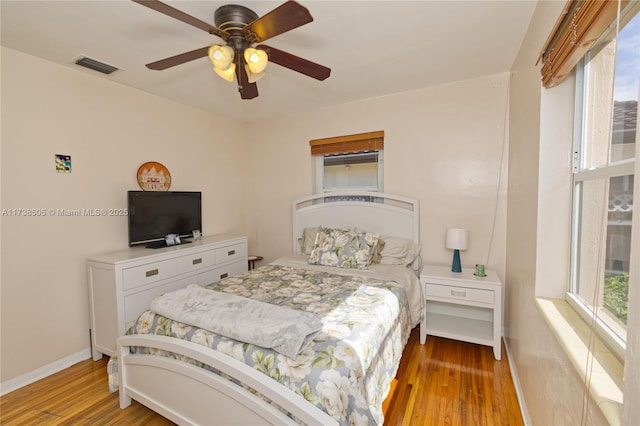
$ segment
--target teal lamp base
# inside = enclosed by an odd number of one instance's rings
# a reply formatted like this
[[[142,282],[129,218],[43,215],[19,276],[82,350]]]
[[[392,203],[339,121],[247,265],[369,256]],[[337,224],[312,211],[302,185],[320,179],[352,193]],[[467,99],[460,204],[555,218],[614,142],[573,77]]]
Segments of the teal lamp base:
[[[452,271],[458,273],[462,272],[461,265],[459,249],[455,249],[453,254]]]

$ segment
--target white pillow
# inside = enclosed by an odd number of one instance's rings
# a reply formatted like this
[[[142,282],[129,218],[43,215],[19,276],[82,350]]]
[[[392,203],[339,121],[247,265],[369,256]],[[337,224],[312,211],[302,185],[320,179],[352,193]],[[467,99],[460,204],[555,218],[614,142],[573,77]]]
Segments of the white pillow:
[[[402,265],[409,266],[417,258],[420,253],[420,246],[414,242],[410,240],[388,237],[381,237],[380,239],[385,242],[380,253],[380,264],[397,265]]]
[[[313,248],[317,233],[319,228],[317,227],[304,228],[300,243],[301,250],[301,254],[308,255],[310,254]]]

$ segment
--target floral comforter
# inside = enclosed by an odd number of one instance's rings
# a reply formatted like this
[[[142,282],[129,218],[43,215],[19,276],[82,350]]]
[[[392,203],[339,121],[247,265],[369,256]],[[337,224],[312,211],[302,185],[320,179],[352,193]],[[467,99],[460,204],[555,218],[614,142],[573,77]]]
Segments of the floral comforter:
[[[398,283],[361,276],[338,275],[326,272],[295,267],[270,264],[237,276],[206,286],[208,288],[316,314],[322,317],[322,329],[315,339],[293,359],[268,349],[233,340],[206,330],[184,324],[146,310],[127,334],[158,334],[185,339],[213,348],[245,363],[293,390],[343,424],[364,425],[383,423],[382,404],[388,393],[412,326],[409,304],[405,290]],[[117,363],[112,359],[109,364],[110,380],[117,378]],[[141,352],[149,351],[145,348],[137,349]]]

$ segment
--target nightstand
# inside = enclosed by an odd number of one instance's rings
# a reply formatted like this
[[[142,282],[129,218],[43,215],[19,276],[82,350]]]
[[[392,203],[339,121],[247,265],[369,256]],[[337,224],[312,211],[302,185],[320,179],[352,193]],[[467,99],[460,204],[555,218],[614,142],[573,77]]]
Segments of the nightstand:
[[[262,256],[254,255],[249,255],[248,258],[248,270],[252,270],[255,269],[255,262],[258,261],[263,260],[263,258]]]
[[[451,271],[451,267],[426,265],[421,271],[420,278],[426,300],[424,314],[420,327],[420,342],[424,345],[427,335],[437,336],[474,343],[493,347],[494,356],[497,360],[501,360],[501,335],[502,295],[503,285],[495,272],[486,269],[486,277],[478,277],[474,275],[474,269],[465,267],[461,273],[455,273]]]

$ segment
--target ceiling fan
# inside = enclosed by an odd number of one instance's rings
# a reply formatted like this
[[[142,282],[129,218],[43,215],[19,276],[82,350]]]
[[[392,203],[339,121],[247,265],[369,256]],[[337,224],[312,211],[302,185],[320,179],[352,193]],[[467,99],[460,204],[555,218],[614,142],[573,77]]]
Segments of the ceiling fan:
[[[259,43],[313,21],[308,9],[293,0],[289,0],[261,17],[247,7],[231,4],[222,6],[215,10],[214,15],[215,26],[196,18],[157,0],[131,0],[151,9],[205,31],[222,39],[225,44],[207,46],[147,64],[147,68],[154,70],[164,70],[208,55],[214,66],[214,71],[224,79],[232,82],[235,73],[238,89],[242,99],[252,99],[258,96],[256,81],[263,76],[267,62],[272,62],[321,81],[329,77],[331,69],[281,50]]]

